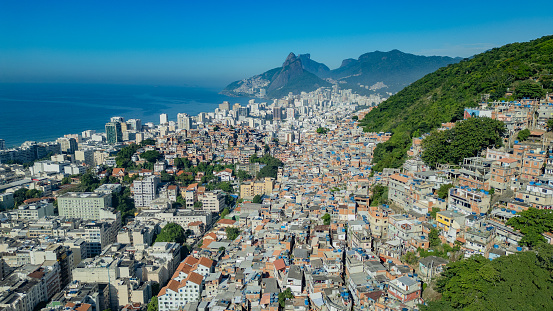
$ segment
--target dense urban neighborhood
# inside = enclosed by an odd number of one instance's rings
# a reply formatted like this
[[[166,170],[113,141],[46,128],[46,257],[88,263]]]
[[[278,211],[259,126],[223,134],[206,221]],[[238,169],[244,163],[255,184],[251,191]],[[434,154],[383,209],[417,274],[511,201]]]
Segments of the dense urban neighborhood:
[[[428,301],[444,293],[439,278],[449,265],[467,259],[496,261],[553,243],[553,131],[553,94],[548,93],[538,98],[516,98],[509,90],[501,101],[483,95],[477,107],[466,108],[458,122],[443,123],[440,128],[412,137],[406,161],[399,167],[374,170],[374,148],[392,138],[392,132],[368,132],[360,121],[385,99],[378,96],[362,96],[336,86],[262,102],[254,98],[246,105],[222,102],[217,110],[196,115],[178,114],[176,123],[163,113],[158,124],[113,117],[101,133],[90,130],[65,136],[54,142],[27,142],[18,148],[6,149],[0,139],[0,311],[103,311],[250,310],[254,311],[303,310],[421,310]],[[481,136],[476,129],[486,129]]]

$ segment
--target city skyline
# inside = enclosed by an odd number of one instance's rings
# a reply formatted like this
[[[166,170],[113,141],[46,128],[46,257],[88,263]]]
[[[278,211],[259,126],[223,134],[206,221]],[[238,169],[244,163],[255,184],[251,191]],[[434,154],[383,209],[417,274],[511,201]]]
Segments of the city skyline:
[[[231,82],[280,66],[289,52],[299,54],[310,53],[314,60],[324,63],[332,69],[339,67],[342,60],[377,50],[384,51],[395,49],[414,54],[469,57],[473,55],[508,43],[526,41],[546,35],[548,30],[553,28],[553,21],[548,14],[553,7],[549,2],[539,1],[523,6],[512,1],[502,2],[495,1],[454,7],[435,2],[428,2],[424,4],[397,2],[391,10],[389,5],[349,2],[338,4],[328,2],[230,3],[215,1],[207,3],[181,3],[162,6],[139,2],[121,2],[108,4],[103,2],[67,2],[45,3],[36,1],[29,3],[3,2],[0,6],[0,44],[0,83],[37,82],[52,82],[182,85],[196,85],[210,87],[221,87]]]

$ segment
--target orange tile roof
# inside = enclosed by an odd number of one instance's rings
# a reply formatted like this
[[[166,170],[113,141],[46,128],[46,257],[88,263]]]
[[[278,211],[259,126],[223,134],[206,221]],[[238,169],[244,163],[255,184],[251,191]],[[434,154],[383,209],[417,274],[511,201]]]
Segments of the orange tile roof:
[[[125,172],[125,168],[114,168],[112,172],[112,176],[116,176],[120,174],[120,173],[124,174]]]
[[[196,284],[201,285],[203,278],[203,276],[197,273],[193,272],[191,272],[187,278],[186,277],[185,281],[190,281]]]
[[[201,248],[205,249],[208,248],[208,247],[214,240],[209,239],[205,240],[207,239],[204,239]]]
[[[407,183],[409,179],[405,177],[401,176],[400,175],[396,173],[396,174],[391,175],[390,178],[396,180],[401,181],[399,182]]]
[[[178,292],[178,289],[180,284],[178,281],[174,280],[170,280],[168,284],[159,291],[158,297],[160,297],[166,294],[166,290],[169,289],[170,289],[175,292]]]
[[[283,259],[278,259],[273,262],[273,263],[276,270],[284,270],[286,267],[286,265]]]
[[[213,261],[205,257],[201,257],[198,262],[198,264],[206,267],[210,267],[210,269],[213,265]]]
[[[213,232],[211,232],[207,234],[202,238],[205,240],[209,238],[215,240],[216,242],[217,238],[217,235]]]
[[[188,265],[187,263],[183,261],[183,262],[180,263],[176,270],[177,271],[181,271]]]
[[[187,256],[183,262],[184,263],[188,264],[189,266],[193,266],[198,262],[198,258],[197,260],[196,258],[192,256],[188,256],[188,258]]]
[[[224,224],[233,225],[237,222],[235,220],[229,219],[220,219],[217,223],[220,224]]]
[[[92,305],[91,304],[83,303],[79,306],[79,307],[74,310],[79,311],[86,311],[90,309],[91,309]]]

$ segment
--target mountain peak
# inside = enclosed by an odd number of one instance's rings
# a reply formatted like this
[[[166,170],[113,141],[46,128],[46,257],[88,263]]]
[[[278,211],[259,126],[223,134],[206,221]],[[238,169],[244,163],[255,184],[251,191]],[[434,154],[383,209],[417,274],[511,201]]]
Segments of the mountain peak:
[[[298,59],[294,53],[292,51],[287,57],[283,65],[283,67],[285,67],[289,65],[297,60],[299,60]]]

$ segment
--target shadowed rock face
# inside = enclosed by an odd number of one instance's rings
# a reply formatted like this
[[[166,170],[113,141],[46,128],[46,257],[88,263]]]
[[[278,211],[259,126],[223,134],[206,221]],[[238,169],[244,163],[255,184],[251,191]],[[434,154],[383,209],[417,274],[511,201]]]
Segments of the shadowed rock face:
[[[329,68],[324,64],[315,61],[310,58],[310,54],[300,54],[298,57],[301,61],[303,69],[309,72],[314,74],[319,77],[323,79],[328,78],[331,76],[331,72]]]
[[[290,53],[283,64],[282,69],[274,78],[273,76],[272,82],[267,90],[269,92],[279,89],[287,85],[290,80],[297,77],[301,76],[304,72],[301,60],[293,53]]]

